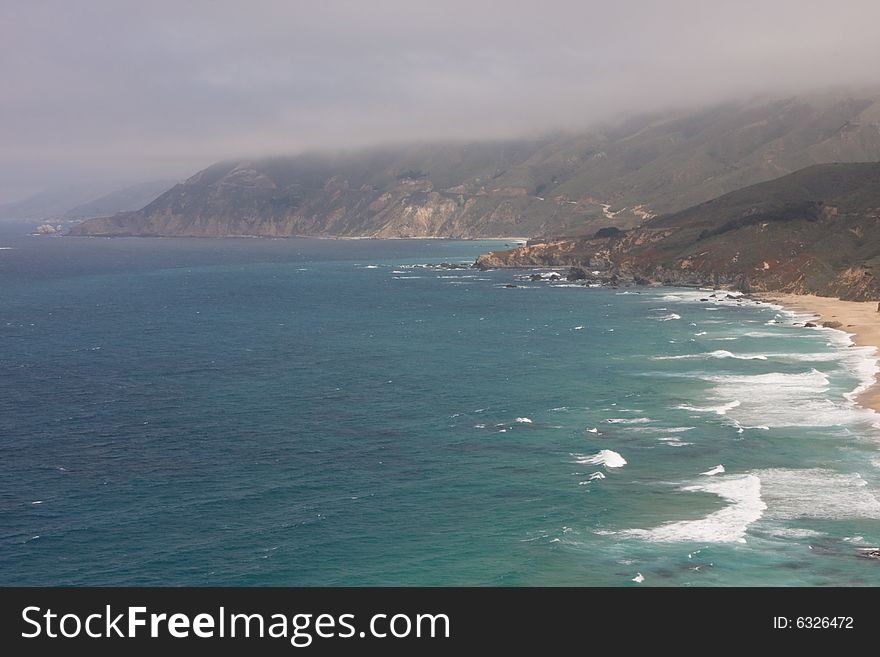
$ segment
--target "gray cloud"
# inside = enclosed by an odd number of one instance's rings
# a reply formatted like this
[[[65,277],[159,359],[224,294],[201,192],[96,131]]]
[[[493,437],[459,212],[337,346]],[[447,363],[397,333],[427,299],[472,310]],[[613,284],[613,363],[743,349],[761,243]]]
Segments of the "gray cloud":
[[[218,159],[323,148],[353,147],[391,140],[498,137],[559,128],[577,128],[624,113],[710,102],[748,94],[784,94],[822,87],[879,83],[880,39],[876,38],[880,7],[876,0],[740,0],[736,2],[617,0],[613,2],[546,0],[537,4],[504,0],[240,1],[67,2],[0,0],[0,203],[47,187],[101,179],[131,182],[157,177],[184,176]]]

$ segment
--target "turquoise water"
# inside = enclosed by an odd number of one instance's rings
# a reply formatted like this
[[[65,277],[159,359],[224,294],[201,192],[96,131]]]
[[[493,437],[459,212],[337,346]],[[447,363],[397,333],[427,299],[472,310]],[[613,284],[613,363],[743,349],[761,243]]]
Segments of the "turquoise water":
[[[839,332],[792,326],[799,319],[766,304],[742,303],[703,291],[668,289],[595,289],[521,280],[523,272],[432,269],[427,263],[468,262],[498,242],[274,240],[194,240],[31,238],[0,234],[0,276],[0,584],[319,585],[879,585],[880,567],[858,550],[880,544],[880,457],[876,416],[855,406],[846,395],[870,379],[875,361]]]

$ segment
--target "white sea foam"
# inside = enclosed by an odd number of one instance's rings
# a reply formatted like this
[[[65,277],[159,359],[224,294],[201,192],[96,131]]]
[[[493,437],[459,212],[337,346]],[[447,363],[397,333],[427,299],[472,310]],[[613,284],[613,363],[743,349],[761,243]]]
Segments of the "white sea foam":
[[[530,424],[533,422],[530,418],[524,417],[517,417],[514,422],[521,423]]]
[[[697,407],[689,405],[680,405],[675,408],[695,412],[713,412],[719,415],[726,415],[731,410],[741,405],[740,401],[735,399],[735,400],[716,406],[701,407]]]
[[[591,456],[576,455],[576,462],[588,465],[603,465],[607,468],[620,468],[628,463],[619,453],[608,449],[604,449]]]
[[[713,476],[719,474],[724,474],[725,470],[724,466],[720,464],[700,474],[708,476]]]
[[[854,423],[874,423],[878,420],[874,412],[857,406],[842,399],[838,401],[829,397],[830,383],[827,375],[815,369],[805,372],[795,373],[773,372],[755,375],[700,375],[703,379],[713,384],[706,397],[721,408],[734,400],[738,401],[735,413],[729,413],[732,419],[743,427],[839,426]],[[678,406],[684,410],[700,410],[709,411],[717,408],[713,405],[708,407]],[[726,414],[733,409],[729,408],[721,414]]]
[[[820,519],[859,518],[880,519],[880,502],[876,493],[858,473],[841,473],[819,468],[807,469],[795,469],[780,468],[760,470],[753,473],[761,479],[764,498],[769,508],[768,516],[777,519],[815,518]]]
[[[694,336],[698,337],[701,336],[707,335],[707,332],[705,331],[702,331],[694,333]]]
[[[590,428],[585,430],[590,433],[597,434],[599,433],[599,430],[596,428]]]
[[[612,418],[606,419],[606,423],[617,424],[641,424],[650,423],[654,421],[654,420],[644,417],[639,418]]]
[[[751,524],[761,518],[767,506],[761,498],[762,484],[758,476],[752,474],[719,476],[709,482],[683,487],[683,491],[712,493],[728,502],[727,506],[704,517],[694,520],[668,522],[652,529],[631,529],[620,532],[621,535],[634,537],[656,542],[745,542],[746,531]]]
[[[645,577],[639,572],[637,572],[636,576],[632,578],[631,582],[632,581],[637,583],[641,583],[645,581]]]
[[[669,437],[663,437],[658,440],[668,446],[673,447],[679,447],[690,446],[694,443],[686,442],[682,441],[679,436],[673,436]]]
[[[844,350],[840,350],[843,355],[843,361],[856,376],[859,382],[855,389],[844,395],[850,402],[855,402],[858,395],[875,385],[877,375],[880,370],[880,364],[877,357],[877,350],[873,347],[852,347]]]
[[[681,316],[676,313],[670,313],[665,315],[651,318],[659,321],[665,321],[680,320]]]
[[[604,479],[606,478],[605,474],[599,471],[593,473],[589,476],[589,480],[597,480]]]
[[[573,330],[583,330],[584,328],[585,327],[581,325],[573,327]]]

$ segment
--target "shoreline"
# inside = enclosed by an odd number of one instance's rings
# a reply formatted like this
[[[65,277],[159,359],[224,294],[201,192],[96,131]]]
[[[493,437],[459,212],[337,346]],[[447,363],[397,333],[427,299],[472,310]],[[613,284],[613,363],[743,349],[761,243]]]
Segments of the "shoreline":
[[[841,325],[828,327],[848,333],[857,346],[874,348],[880,356],[880,314],[877,302],[844,301],[834,297],[825,297],[814,295],[766,292],[750,295],[764,302],[777,303],[786,309],[815,315],[820,322],[835,322]],[[855,401],[861,406],[880,413],[880,372],[878,372],[872,385],[858,394]]]

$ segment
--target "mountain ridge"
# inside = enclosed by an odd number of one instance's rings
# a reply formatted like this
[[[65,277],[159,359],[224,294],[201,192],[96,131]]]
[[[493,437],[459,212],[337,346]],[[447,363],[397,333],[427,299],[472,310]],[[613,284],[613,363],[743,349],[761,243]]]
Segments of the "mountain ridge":
[[[674,212],[728,192],[820,162],[880,160],[880,94],[841,94],[812,98],[792,98],[761,103],[729,103],[695,111],[637,117],[586,133],[504,141],[375,148],[348,154],[299,156],[221,162],[206,168],[138,211],[86,221],[70,230],[72,235],[211,236],[236,235],[273,236],[429,237],[584,236],[609,225],[629,229],[657,215]]]

